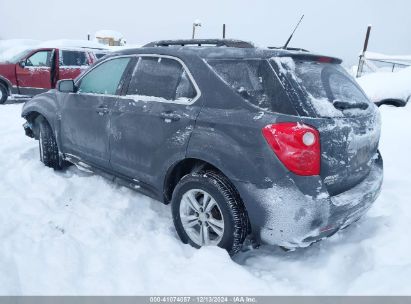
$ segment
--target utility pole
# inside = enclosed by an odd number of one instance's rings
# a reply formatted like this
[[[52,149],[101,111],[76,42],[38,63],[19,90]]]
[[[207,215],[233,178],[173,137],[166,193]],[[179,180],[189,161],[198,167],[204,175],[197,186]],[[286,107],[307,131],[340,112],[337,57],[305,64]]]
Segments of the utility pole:
[[[364,43],[363,50],[360,56],[357,71],[356,77],[358,78],[361,76],[363,69],[365,59],[365,54],[367,50],[368,46],[369,39],[372,26],[370,25],[368,25],[368,26]]]
[[[227,38],[226,37],[226,24],[223,24],[223,39]]]

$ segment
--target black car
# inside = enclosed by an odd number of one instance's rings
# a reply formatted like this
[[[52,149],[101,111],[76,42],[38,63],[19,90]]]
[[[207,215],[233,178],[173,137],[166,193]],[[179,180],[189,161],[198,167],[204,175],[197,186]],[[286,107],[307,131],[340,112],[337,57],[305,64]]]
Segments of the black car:
[[[317,55],[301,50],[258,48],[247,42],[232,40],[184,40],[155,42],[138,49],[121,51],[108,55],[75,80],[61,80],[57,89],[37,96],[25,104],[21,115],[28,121],[24,126],[27,135],[39,140],[41,161],[47,166],[60,170],[70,163],[95,172],[165,203],[171,203],[174,223],[181,240],[194,246],[219,245],[232,254],[238,251],[249,234],[259,243],[276,244],[287,248],[302,247],[332,234],[359,219],[377,198],[383,179],[382,159],[378,151],[380,132],[380,116],[377,108],[341,66],[339,59]]]

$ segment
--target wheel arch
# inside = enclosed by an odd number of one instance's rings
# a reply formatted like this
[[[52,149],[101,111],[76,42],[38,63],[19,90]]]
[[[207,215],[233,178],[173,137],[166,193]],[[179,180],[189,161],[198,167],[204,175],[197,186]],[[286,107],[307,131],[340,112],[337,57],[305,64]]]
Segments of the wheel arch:
[[[46,120],[50,126],[56,138],[58,145],[59,145],[58,139],[59,125],[59,118],[60,116],[58,106],[54,101],[53,96],[47,93],[45,93],[30,99],[32,100],[27,101],[23,107],[21,115],[29,123],[34,127],[37,127],[39,116]],[[34,137],[37,139],[39,137]],[[38,135],[38,131],[36,134]]]
[[[186,158],[176,162],[168,169],[164,179],[163,188],[163,200],[167,205],[171,200],[172,194],[176,186],[182,177],[188,174],[193,172],[197,172],[201,170],[211,170],[223,175],[226,179],[230,181],[233,187],[235,188],[234,184],[230,180],[226,174],[218,167],[214,163],[198,158]]]
[[[10,81],[9,80],[5,78],[0,75],[0,85],[3,85],[6,89],[9,96],[10,96],[11,92],[12,85]]]
[[[36,111],[30,111],[32,112],[27,112],[24,116],[24,117],[30,125],[33,132],[34,137],[37,141],[39,138],[39,126],[40,122],[44,120],[48,122],[48,124],[52,127],[49,120],[47,118],[43,113]]]

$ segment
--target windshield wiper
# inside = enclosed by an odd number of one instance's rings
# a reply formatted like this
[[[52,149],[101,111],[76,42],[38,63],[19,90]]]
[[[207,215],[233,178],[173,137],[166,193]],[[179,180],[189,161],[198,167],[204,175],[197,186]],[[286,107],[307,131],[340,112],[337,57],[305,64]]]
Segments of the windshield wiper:
[[[333,103],[334,107],[337,109],[341,110],[354,109],[358,109],[365,110],[367,109],[369,105],[367,103],[363,102],[356,103],[352,103],[345,101],[335,100]]]

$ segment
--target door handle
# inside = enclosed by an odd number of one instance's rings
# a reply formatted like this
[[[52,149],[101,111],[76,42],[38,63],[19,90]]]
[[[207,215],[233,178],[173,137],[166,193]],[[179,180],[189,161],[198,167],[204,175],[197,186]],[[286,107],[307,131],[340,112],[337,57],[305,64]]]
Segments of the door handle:
[[[101,106],[97,107],[96,112],[101,116],[108,114],[109,112],[108,106],[104,105],[105,106]]]
[[[181,119],[181,115],[174,112],[162,112],[160,115],[161,118],[165,120],[173,121],[177,121]]]

